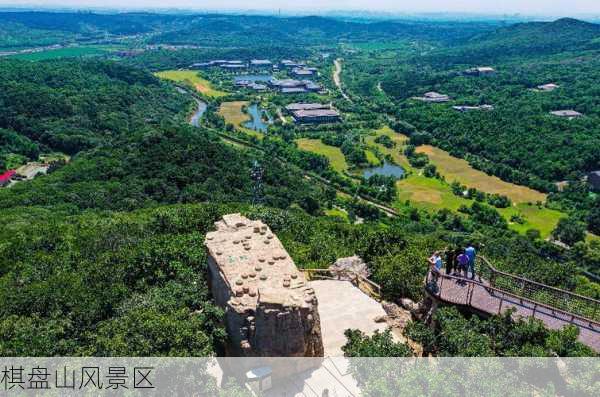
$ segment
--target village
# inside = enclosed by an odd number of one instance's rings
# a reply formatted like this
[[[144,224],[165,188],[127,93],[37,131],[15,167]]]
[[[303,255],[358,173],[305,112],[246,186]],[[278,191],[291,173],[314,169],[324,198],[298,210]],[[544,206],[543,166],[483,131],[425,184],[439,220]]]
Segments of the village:
[[[38,176],[47,174],[52,168],[69,161],[69,157],[61,154],[54,154],[50,155],[41,155],[38,161],[29,162],[16,168],[7,170],[0,175],[0,188],[9,188],[20,182],[25,181],[32,180]]]

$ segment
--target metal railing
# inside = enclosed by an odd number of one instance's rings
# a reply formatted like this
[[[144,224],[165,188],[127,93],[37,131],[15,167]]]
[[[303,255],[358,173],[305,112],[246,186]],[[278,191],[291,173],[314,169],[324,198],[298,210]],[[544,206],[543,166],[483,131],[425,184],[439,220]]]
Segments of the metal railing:
[[[346,271],[334,273],[327,269],[300,269],[305,275],[308,280],[336,280],[338,281],[345,280],[349,281],[363,292],[377,301],[381,301],[382,297],[381,289],[380,285],[353,271]]]
[[[456,304],[474,307],[473,300],[473,294],[476,288],[483,289],[498,301],[497,306],[475,307],[491,314],[499,314],[508,306],[513,306],[517,305],[531,311],[531,317],[552,316],[562,321],[580,326],[585,326],[600,333],[600,301],[564,290],[500,271],[493,267],[488,260],[479,255],[476,271],[479,281],[431,271],[427,274],[426,283],[427,291],[445,301]],[[445,289],[451,283],[467,284],[466,290],[461,289],[459,294],[444,294]]]
[[[490,286],[530,301],[539,303],[588,320],[600,323],[600,301],[592,298],[581,295],[559,288],[550,286],[518,276],[498,270],[484,257],[478,255],[478,262],[480,274],[489,281]]]

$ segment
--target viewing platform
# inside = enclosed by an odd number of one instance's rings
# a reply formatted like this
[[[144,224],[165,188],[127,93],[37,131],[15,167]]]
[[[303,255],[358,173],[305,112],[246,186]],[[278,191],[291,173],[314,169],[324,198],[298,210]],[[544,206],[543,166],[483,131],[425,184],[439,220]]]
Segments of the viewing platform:
[[[495,315],[500,314],[509,309],[515,309],[513,317],[532,317],[542,321],[548,329],[561,329],[565,326],[571,324],[579,328],[579,341],[600,353],[600,301],[497,270],[484,257],[477,257],[476,269],[478,281],[446,274],[443,270],[439,272],[428,272],[425,291],[435,299],[446,303],[468,307],[481,313]]]

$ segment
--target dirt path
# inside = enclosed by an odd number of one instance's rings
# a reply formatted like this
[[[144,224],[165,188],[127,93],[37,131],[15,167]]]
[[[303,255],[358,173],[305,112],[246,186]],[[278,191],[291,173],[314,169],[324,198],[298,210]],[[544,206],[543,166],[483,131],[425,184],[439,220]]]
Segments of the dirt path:
[[[341,84],[341,80],[340,75],[341,77],[342,68],[341,59],[339,58],[335,60],[334,61],[334,65],[335,67],[333,75],[333,79],[335,84],[344,98],[350,102],[353,102],[350,98],[344,91]]]
[[[282,111],[279,107],[277,110],[277,115],[281,121],[283,125],[287,123],[287,121],[284,116],[283,117]]]

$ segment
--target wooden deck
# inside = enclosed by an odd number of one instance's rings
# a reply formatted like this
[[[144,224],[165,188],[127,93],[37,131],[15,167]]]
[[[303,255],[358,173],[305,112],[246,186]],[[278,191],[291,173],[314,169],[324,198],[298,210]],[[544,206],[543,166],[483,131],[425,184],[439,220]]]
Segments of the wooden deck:
[[[486,280],[476,281],[440,273],[436,275],[429,274],[428,281],[434,279],[437,286],[437,291],[428,288],[426,292],[444,302],[458,305],[467,306],[478,311],[489,314],[498,314],[512,308],[516,309],[514,313],[515,318],[522,317],[533,317],[540,320],[550,329],[560,329],[569,324],[575,325],[580,329],[579,340],[600,353],[600,323],[529,299],[524,297],[512,294],[493,287]]]

